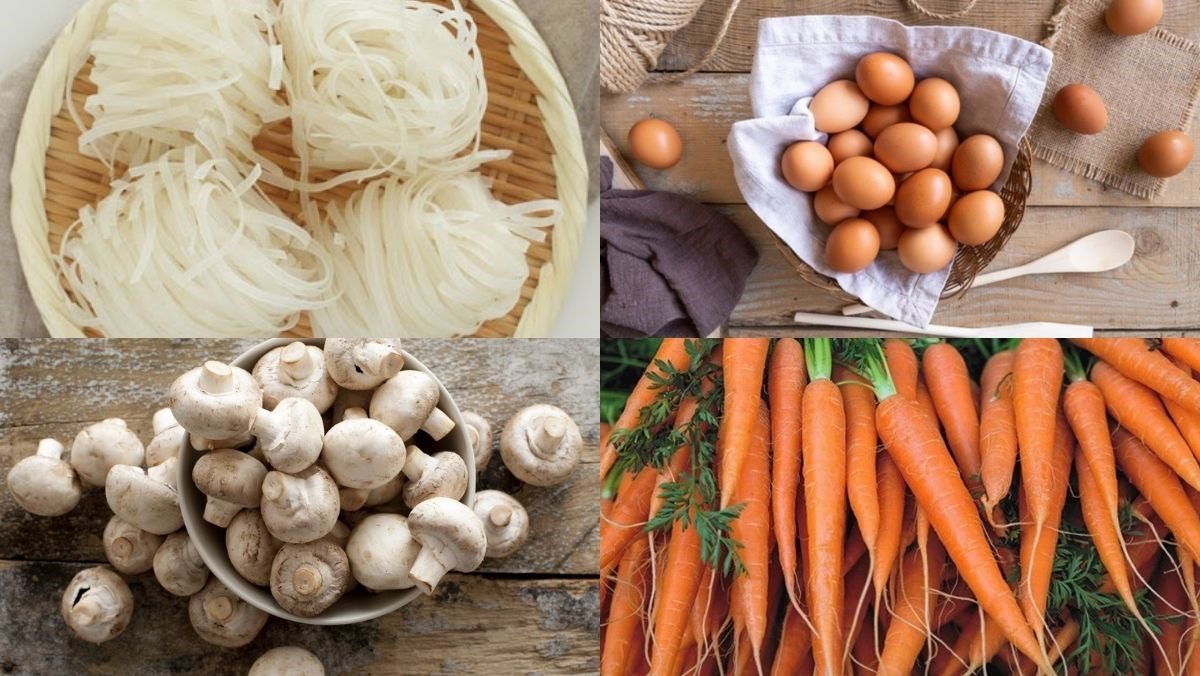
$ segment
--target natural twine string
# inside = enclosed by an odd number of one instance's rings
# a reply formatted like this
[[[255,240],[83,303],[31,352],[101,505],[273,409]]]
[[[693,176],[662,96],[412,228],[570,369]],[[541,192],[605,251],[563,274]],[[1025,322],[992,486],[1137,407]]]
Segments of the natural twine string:
[[[674,33],[690,23],[705,0],[601,0],[600,20],[601,58],[601,81],[604,88],[612,92],[628,92],[637,89],[656,65],[659,57]],[[711,60],[724,40],[741,0],[731,0],[715,39],[700,60],[686,71],[666,77],[664,81],[678,80],[699,71]]]
[[[919,0],[908,0],[909,6],[915,11],[929,18],[940,20],[947,20],[960,18],[971,12],[975,6],[978,0],[970,0],[961,8],[955,12],[945,13],[937,12],[930,10],[923,6]]]

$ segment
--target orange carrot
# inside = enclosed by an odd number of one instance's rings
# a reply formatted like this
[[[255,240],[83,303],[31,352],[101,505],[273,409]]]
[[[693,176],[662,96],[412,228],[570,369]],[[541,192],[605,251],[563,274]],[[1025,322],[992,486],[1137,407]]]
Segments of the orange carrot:
[[[851,528],[845,544],[843,552],[843,563],[842,570],[843,576],[848,575],[851,570],[859,563],[867,552],[866,544],[862,538],[860,531],[856,528]]]
[[[906,488],[903,478],[891,457],[888,453],[880,453],[877,458],[877,491],[880,510],[880,524],[876,548],[876,562],[873,577],[875,592],[875,608],[879,609],[880,601],[888,579],[899,555],[901,534],[905,509],[905,496]]]
[[[903,397],[915,400],[917,395],[917,384],[920,368],[915,353],[909,344],[902,339],[890,338],[883,341],[883,348],[887,365],[892,377],[897,393]]]
[[[728,617],[728,590],[719,574],[710,567],[705,567],[701,582],[700,591],[693,606],[691,621],[693,637],[702,650],[715,650],[719,642],[719,634]]]
[[[674,523],[668,544],[664,570],[670,572],[659,578],[659,598],[654,610],[653,627],[654,644],[650,667],[650,674],[661,675],[670,673],[680,653],[684,635],[688,632],[691,610],[698,592],[703,569],[700,558],[700,538],[694,525],[684,529],[682,519]]]
[[[874,421],[874,393],[864,379],[848,369],[839,367],[834,369],[834,379],[839,383],[845,413],[846,429],[846,473],[847,497],[869,557],[874,561],[880,519],[876,473],[876,461],[878,441]]]
[[[1186,644],[1184,640],[1185,617],[1183,613],[1189,612],[1188,592],[1184,589],[1179,572],[1168,563],[1162,566],[1154,582],[1154,589],[1159,592],[1154,601],[1154,613],[1158,620],[1158,626],[1161,631],[1159,641],[1165,649],[1165,655],[1156,650],[1154,654],[1155,674],[1181,674],[1184,657],[1181,650],[1185,649]]]
[[[1200,413],[1190,410],[1168,398],[1161,401],[1165,406],[1170,417],[1176,425],[1180,433],[1196,458],[1200,459]],[[1191,368],[1176,358],[1170,357],[1171,362],[1190,378],[1193,377]]]
[[[602,676],[618,676],[627,673],[634,654],[642,651],[642,641],[644,630],[643,608],[647,591],[649,537],[640,537],[629,546],[621,560],[611,604],[609,617],[604,632],[604,644],[602,648],[601,669]]]
[[[1088,473],[1094,484],[1099,504],[1104,506],[1115,531],[1120,531],[1117,512],[1119,501],[1116,465],[1107,420],[1105,398],[1100,388],[1088,380],[1082,364],[1073,352],[1068,360],[1068,375],[1071,381],[1063,396],[1063,408],[1079,446],[1080,454],[1088,466]]]
[[[1012,369],[1016,353],[1012,349],[995,353],[987,362],[981,376],[981,409],[979,430],[980,474],[985,494],[981,501],[987,518],[994,523],[993,514],[999,502],[1007,496],[1010,490],[1017,457],[1017,441],[1012,396]]]
[[[1175,535],[1178,542],[1187,549],[1195,560],[1200,552],[1200,518],[1174,472],[1140,441],[1123,429],[1114,431],[1113,440],[1117,461],[1122,471],[1144,496],[1154,511]]]
[[[1053,473],[1053,453],[1059,394],[1062,384],[1064,367],[1061,346],[1054,339],[1026,339],[1019,344],[1013,367],[1013,396],[1014,414],[1017,430],[1023,487],[1029,502],[1030,514],[1038,531],[1045,525],[1055,487]]]
[[[936,343],[925,350],[922,365],[922,372],[938,417],[942,424],[952,453],[968,485],[977,483],[980,472],[980,419],[971,390],[971,380],[964,360],[956,348],[948,343]]]
[[[886,635],[878,673],[899,676],[911,673],[916,660],[925,645],[940,582],[945,552],[935,537],[930,541],[925,559],[920,550],[914,549],[906,554],[901,565],[896,599],[893,604],[892,619]]]
[[[772,457],[772,488],[771,495],[772,517],[780,564],[783,571],[787,593],[794,607],[799,608],[800,596],[796,581],[796,526],[794,518],[797,492],[801,474],[801,409],[802,393],[807,381],[803,350],[799,342],[790,337],[777,341],[771,356],[767,383],[771,415]]]
[[[676,338],[668,338],[663,340],[653,359],[629,395],[624,409],[613,426],[613,432],[632,429],[640,422],[643,409],[652,404],[662,393],[661,387],[654,381],[658,378],[662,378],[664,374],[658,362],[664,362],[681,371],[689,368],[691,359],[687,349],[688,339]],[[607,477],[617,459],[617,449],[610,440],[602,446],[600,474],[601,478]]]
[[[1200,339],[1190,338],[1162,338],[1162,351],[1187,365],[1193,370],[1200,371]]]
[[[1051,483],[1052,491],[1048,497],[1048,516],[1042,525],[1040,534],[1034,530],[1037,526],[1023,528],[1020,543],[1021,576],[1018,596],[1026,618],[1041,641],[1046,627],[1044,616],[1051,581],[1059,527],[1065,505],[1074,451],[1068,423],[1061,414],[1056,419],[1051,461]],[[1022,497],[1028,497],[1022,489]]]
[[[1072,341],[1085,348],[1127,377],[1149,388],[1164,398],[1173,400],[1200,414],[1200,383],[1190,378],[1173,365],[1162,353],[1151,349],[1145,340],[1140,338],[1112,338],[1094,339],[1076,339]]]
[[[1091,469],[1085,459],[1081,448],[1077,453],[1075,467],[1078,480],[1080,507],[1085,524],[1108,575],[1118,593],[1129,609],[1134,613],[1138,612],[1133,596],[1126,567],[1119,528],[1119,522],[1114,521]]]
[[[731,338],[724,341],[723,367],[725,392],[724,397],[724,417],[722,421],[722,431],[725,435],[719,485],[722,492],[721,508],[726,508],[730,504],[737,480],[741,473],[751,440],[755,433],[755,422],[761,395],[769,339],[747,338]]]
[[[783,622],[779,645],[772,665],[771,676],[789,676],[802,673],[801,668],[810,651],[811,643],[811,634],[804,620],[795,607],[789,605]]]
[[[745,569],[744,573],[734,577],[731,586],[731,613],[736,631],[745,632],[754,652],[754,662],[762,672],[761,654],[767,630],[767,617],[769,600],[770,542],[771,533],[769,500],[770,484],[769,451],[769,411],[759,397],[757,415],[747,445],[744,469],[739,475],[732,503],[745,505],[731,524],[731,537],[743,546],[738,551]]]
[[[923,377],[919,377],[917,383],[916,396],[915,400],[920,406],[923,411],[934,420],[935,424],[941,426],[941,421],[937,418],[936,408]]]
[[[661,489],[664,484],[677,481],[679,477],[690,465],[692,448],[687,442],[679,446],[661,470],[658,471],[650,505],[648,510],[647,519],[651,518],[660,511],[663,503],[661,495]],[[673,427],[677,430],[682,430],[690,424],[696,414],[699,404],[698,398],[693,397],[687,397],[680,402]],[[715,386],[709,381],[704,381],[702,385],[703,391],[708,392]]]
[[[852,646],[863,629],[865,624],[864,620],[868,608],[859,601],[870,584],[869,561],[864,559],[847,572],[844,585],[845,595],[841,605],[841,623],[846,633],[844,641],[848,646]]]
[[[642,528],[647,520],[647,516],[658,474],[653,467],[646,466],[637,474],[630,485],[619,494],[610,511],[608,517],[600,520],[600,538],[601,544],[600,567],[603,572],[618,564],[624,550],[633,539],[643,532]]]

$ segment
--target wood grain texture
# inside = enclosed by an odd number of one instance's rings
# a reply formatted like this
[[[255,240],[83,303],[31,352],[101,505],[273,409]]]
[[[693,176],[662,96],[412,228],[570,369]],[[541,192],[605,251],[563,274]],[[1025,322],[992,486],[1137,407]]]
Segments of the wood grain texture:
[[[145,674],[243,675],[259,655],[273,647],[298,644],[320,657],[328,674],[400,674],[525,673],[568,674],[595,673],[599,667],[599,614],[597,581],[584,579],[491,579],[482,575],[452,575],[440,585],[433,598],[423,599],[378,620],[340,627],[319,627],[289,623],[272,618],[254,641],[241,649],[218,648],[197,638],[187,618],[187,599],[167,595],[148,574],[128,579],[136,602],[132,622],[122,636],[98,646],[72,638],[57,611],[63,587],[85,564],[38,562],[0,562],[0,616],[5,618],[5,630],[0,632],[0,673],[26,675],[86,673],[98,676]]]

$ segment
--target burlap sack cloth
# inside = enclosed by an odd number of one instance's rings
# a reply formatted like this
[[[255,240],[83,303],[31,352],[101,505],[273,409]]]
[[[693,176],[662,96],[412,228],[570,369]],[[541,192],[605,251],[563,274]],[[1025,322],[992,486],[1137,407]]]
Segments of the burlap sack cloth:
[[[1144,173],[1137,164],[1136,153],[1144,139],[1163,130],[1187,130],[1193,118],[1195,102],[1200,91],[1200,46],[1158,27],[1140,36],[1123,37],[1110,33],[1102,17],[1109,0],[1070,0],[1051,18],[1050,33],[1043,44],[1054,51],[1055,57],[1044,100],[1030,132],[1034,155],[1052,164],[1139,197],[1152,198],[1161,194],[1167,182]],[[1096,90],[1106,103],[1109,119],[1107,128],[1097,135],[1081,135],[1061,127],[1051,109],[1054,93],[1069,83],[1084,83]]]

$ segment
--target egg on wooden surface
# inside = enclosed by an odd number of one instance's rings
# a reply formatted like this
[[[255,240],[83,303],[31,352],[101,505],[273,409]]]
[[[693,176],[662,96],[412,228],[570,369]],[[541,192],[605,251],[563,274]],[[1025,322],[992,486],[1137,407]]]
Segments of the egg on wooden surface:
[[[860,217],[870,222],[875,226],[879,233],[881,250],[892,250],[896,249],[900,235],[907,228],[897,218],[893,207],[885,206],[878,209],[863,212]]]
[[[827,145],[835,164],[839,164],[847,158],[857,156],[870,156],[873,151],[873,145],[871,139],[859,129],[851,129],[832,135],[829,139]]]
[[[998,179],[1003,169],[1004,161],[1004,150],[996,139],[986,134],[977,134],[964,139],[958,146],[953,155],[951,173],[956,187],[965,192],[987,189]]]
[[[1173,130],[1160,132],[1147,138],[1140,147],[1137,154],[1138,163],[1146,173],[1156,177],[1163,178],[1174,176],[1184,171],[1193,158],[1194,148],[1191,138],[1182,132]]]
[[[918,124],[909,122],[892,125],[881,132],[876,139],[874,145],[874,156],[885,166],[894,173],[914,172],[927,167],[931,164],[937,152],[938,146],[937,138],[933,132]]]
[[[678,131],[668,123],[658,119],[650,118],[639,121],[631,128],[628,135],[628,144],[629,152],[633,159],[650,168],[662,170],[675,166],[682,159],[683,143]]]
[[[952,188],[949,176],[939,169],[927,168],[917,172],[900,184],[896,191],[895,208],[896,215],[900,222],[912,228],[925,228],[939,222],[948,210],[951,198]]]
[[[908,98],[914,87],[915,79],[911,67],[902,57],[886,52],[876,52],[865,56],[858,62],[855,72],[855,79],[860,89],[870,100],[883,105],[893,105],[901,103]]]
[[[841,221],[859,216],[860,210],[845,203],[839,199],[831,186],[827,186],[815,193],[813,204],[816,215],[824,224],[835,225]]]
[[[1107,126],[1108,116],[1104,102],[1097,92],[1085,84],[1073,83],[1065,86],[1056,93],[1052,103],[1052,108],[1055,116],[1064,127],[1081,134],[1090,135],[1098,133]]]
[[[900,235],[897,251],[902,264],[912,272],[922,274],[934,272],[942,269],[952,261],[957,250],[957,243],[943,225],[938,224],[932,227],[922,228],[908,228]]]
[[[816,192],[828,184],[834,169],[833,157],[825,146],[813,141],[802,141],[793,144],[786,149],[781,161],[781,167],[784,178],[792,187],[805,192]]]
[[[837,80],[828,84],[818,91],[810,103],[810,110],[814,119],[815,128],[819,131],[827,133],[837,133],[856,127],[866,116],[870,103],[853,80]]]
[[[865,219],[852,218],[841,222],[833,228],[826,241],[825,254],[825,261],[834,271],[850,273],[857,272],[869,266],[876,258],[880,249],[880,236],[875,226]]]
[[[944,79],[935,77],[925,79],[917,83],[909,101],[909,107],[913,120],[935,132],[953,125],[958,120],[961,104],[959,96],[953,85]]]
[[[1162,18],[1164,7],[1162,0],[1112,0],[1105,12],[1105,23],[1113,34],[1124,36],[1130,36],[1144,33],[1152,29]]]
[[[845,203],[862,210],[876,209],[887,204],[895,192],[895,182],[891,173],[877,160],[867,157],[850,157],[834,168],[832,184],[837,196]]]
[[[933,160],[929,166],[940,169],[949,173],[953,155],[959,144],[959,139],[956,130],[952,127],[947,127],[934,133],[937,140],[937,150]]]
[[[890,106],[872,105],[862,122],[863,131],[870,137],[874,139],[886,128],[899,123],[912,121],[908,106],[903,104]]]
[[[1001,228],[1005,217],[1005,206],[998,194],[988,190],[982,190],[964,194],[951,208],[948,219],[948,226],[951,234],[960,243],[973,246],[983,244],[991,240]]]

